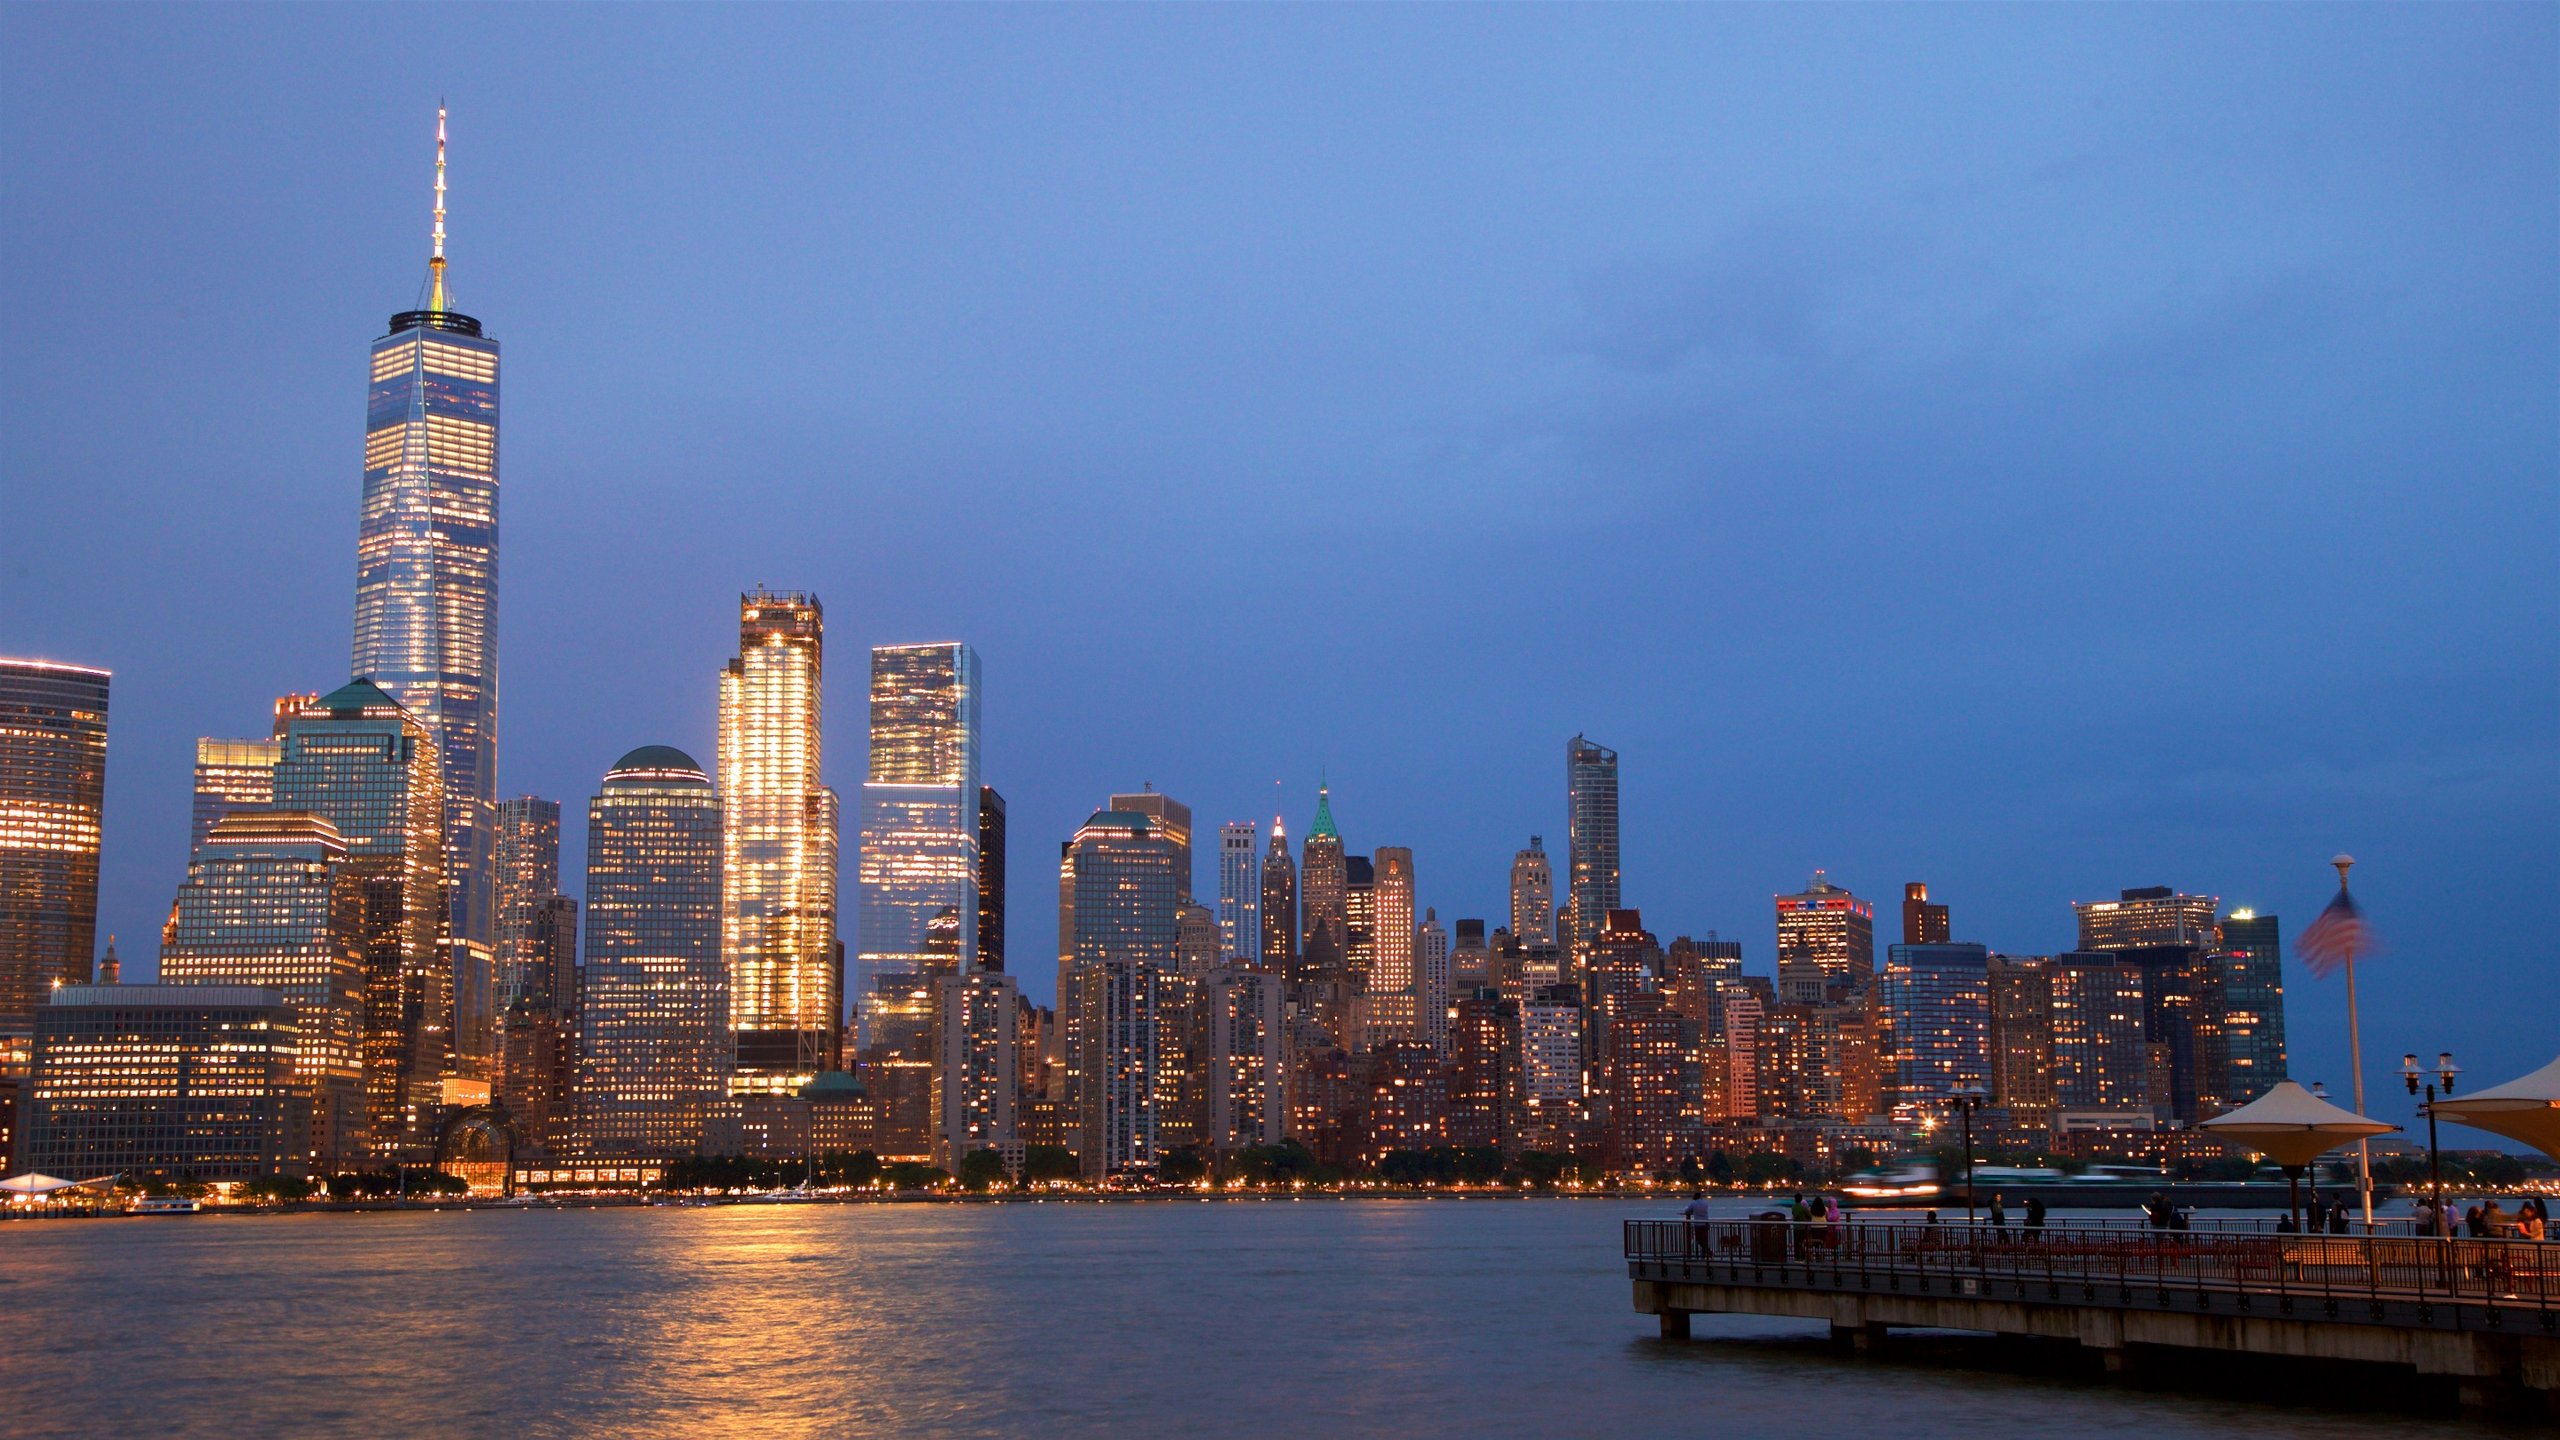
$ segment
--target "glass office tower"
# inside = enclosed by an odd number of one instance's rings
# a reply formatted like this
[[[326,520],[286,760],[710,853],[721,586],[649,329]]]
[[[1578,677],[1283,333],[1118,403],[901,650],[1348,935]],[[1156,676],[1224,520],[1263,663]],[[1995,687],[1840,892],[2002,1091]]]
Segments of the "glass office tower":
[[[1899,1104],[1925,1109],[1941,1108],[1963,1087],[1989,1088],[1991,1076],[1991,1011],[1989,957],[1986,948],[1977,944],[1929,943],[1891,946],[1881,978],[1881,999],[1888,1019],[1891,1049],[1886,1063]]]
[[[863,789],[857,879],[860,901],[856,987],[860,992],[878,975],[897,973],[928,975],[977,969],[979,934],[975,923],[960,927],[956,957],[928,948],[928,928],[937,915],[978,916],[980,909],[981,780],[979,770],[979,662],[965,643],[874,647],[871,656],[869,773]]]
[[[455,1047],[464,1074],[485,1076],[492,1038],[494,909],[491,864],[496,799],[499,488],[499,347],[476,319],[450,308],[444,260],[445,118],[439,111],[431,275],[424,307],[395,314],[370,352],[351,674],[372,680],[428,730],[440,759],[448,917],[445,928],[456,1004]]]
[[[451,1054],[452,970],[438,942],[444,920],[441,769],[427,728],[371,682],[358,680],[330,693],[288,720],[274,783],[277,806],[322,817],[338,831],[363,898],[362,1066],[366,1124],[376,1145],[388,1151],[428,1144]]]
[[[538,963],[536,933],[546,907],[559,893],[560,804],[556,801],[528,795],[509,798],[498,806],[493,851],[493,946],[497,1013],[504,1017],[525,994],[527,973]]]
[[[85,984],[90,978],[94,954],[110,674],[102,669],[34,660],[0,659],[0,1034],[26,1035],[45,996],[56,984]]]
[[[176,899],[174,925],[159,958],[162,982],[253,986],[273,992],[295,1008],[296,1026],[295,1072],[312,1099],[312,1155],[330,1173],[356,1166],[365,1148],[361,1109],[364,893],[359,875],[346,864],[348,850],[336,827],[323,816],[301,811],[267,810],[235,813],[220,820],[196,849]]]
[[[837,932],[838,796],[821,781],[823,610],[814,594],[759,590],[741,597],[740,652],[722,671],[720,683],[719,785],[723,814],[723,940],[735,1049],[732,1087],[739,1093],[792,1094],[822,1071],[838,1068],[843,991],[842,954]]]
[[[703,1144],[703,1126],[726,1104],[730,1055],[728,973],[722,959],[722,805],[708,775],[684,751],[651,745],[628,753],[608,772],[589,808],[584,956],[579,1024],[579,1131],[592,1154],[620,1158],[668,1158],[693,1153]]]

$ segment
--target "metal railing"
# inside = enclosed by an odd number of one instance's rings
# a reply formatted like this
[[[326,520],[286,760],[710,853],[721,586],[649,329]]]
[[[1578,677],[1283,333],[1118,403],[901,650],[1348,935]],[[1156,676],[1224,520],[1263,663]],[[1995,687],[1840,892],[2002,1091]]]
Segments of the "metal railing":
[[[2453,1328],[2560,1332],[2560,1242],[2386,1236],[2131,1230],[2084,1223],[2036,1230],[1957,1224],[1635,1220],[1625,1222],[1625,1253],[1632,1278],[1792,1289],[1894,1291],[2121,1308],[2212,1310],[2217,1296],[2230,1308],[2252,1312],[2264,1298],[2275,1313],[2301,1318]]]

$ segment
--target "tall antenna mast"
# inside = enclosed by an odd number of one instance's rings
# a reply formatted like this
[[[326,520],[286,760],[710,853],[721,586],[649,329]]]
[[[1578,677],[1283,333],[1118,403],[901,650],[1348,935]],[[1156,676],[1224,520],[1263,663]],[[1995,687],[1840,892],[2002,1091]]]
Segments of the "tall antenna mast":
[[[446,154],[446,109],[440,100],[438,112],[434,193],[434,220],[432,234],[430,311],[441,312],[447,309],[445,284]]]

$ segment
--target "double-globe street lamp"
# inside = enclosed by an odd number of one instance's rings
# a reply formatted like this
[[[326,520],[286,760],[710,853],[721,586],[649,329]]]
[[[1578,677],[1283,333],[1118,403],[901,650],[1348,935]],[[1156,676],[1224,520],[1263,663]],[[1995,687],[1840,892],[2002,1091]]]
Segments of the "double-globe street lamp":
[[[2404,1054],[2403,1076],[2410,1094],[2419,1094],[2423,1085],[2429,1137],[2430,1177],[2434,1215],[2434,1234],[2439,1237],[2450,1235],[2451,1229],[2444,1202],[2435,1110],[2439,1083],[2444,1096],[2452,1096],[2460,1069],[2449,1052],[2440,1052],[2432,1076],[2421,1070],[2415,1053]]]

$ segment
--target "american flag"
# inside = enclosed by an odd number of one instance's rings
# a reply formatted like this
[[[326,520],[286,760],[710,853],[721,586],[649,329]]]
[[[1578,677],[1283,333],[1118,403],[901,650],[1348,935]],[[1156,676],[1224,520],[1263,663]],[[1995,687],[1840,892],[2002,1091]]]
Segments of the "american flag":
[[[2342,968],[2351,955],[2371,953],[2375,939],[2361,911],[2344,887],[2312,924],[2297,937],[2296,952],[2315,978],[2328,978]]]

